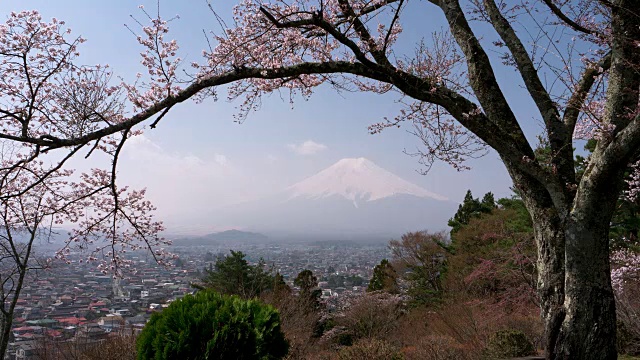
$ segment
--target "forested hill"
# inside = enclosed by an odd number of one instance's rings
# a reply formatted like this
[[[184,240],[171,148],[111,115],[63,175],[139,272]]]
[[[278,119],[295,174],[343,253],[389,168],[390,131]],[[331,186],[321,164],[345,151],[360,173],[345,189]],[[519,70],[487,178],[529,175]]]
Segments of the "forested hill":
[[[218,244],[227,243],[250,242],[263,242],[269,239],[265,234],[236,230],[235,229],[226,231],[208,234],[200,237],[179,238],[174,240],[174,245],[179,246],[200,246]]]

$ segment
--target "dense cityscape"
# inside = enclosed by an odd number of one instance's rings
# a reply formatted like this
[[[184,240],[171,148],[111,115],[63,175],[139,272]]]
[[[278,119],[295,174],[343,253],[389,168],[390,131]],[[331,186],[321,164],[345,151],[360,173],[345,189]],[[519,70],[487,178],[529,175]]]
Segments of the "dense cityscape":
[[[33,273],[24,288],[16,308],[11,340],[5,360],[28,359],[42,348],[56,344],[70,343],[88,345],[103,341],[109,337],[123,332],[136,333],[142,329],[153,312],[161,311],[173,301],[195,291],[191,283],[200,281],[205,270],[214,265],[217,260],[229,254],[229,250],[242,251],[251,264],[264,259],[267,270],[280,273],[288,285],[296,291],[293,280],[298,273],[306,269],[311,270],[319,280],[318,285],[322,291],[322,299],[329,309],[338,307],[341,302],[364,293],[374,267],[380,260],[389,256],[389,250],[384,243],[367,244],[344,242],[293,243],[281,244],[268,242],[248,244],[238,243],[232,248],[223,245],[203,246],[175,246],[172,250],[180,255],[170,268],[156,264],[151,255],[144,252],[131,256],[132,266],[137,271],[127,273],[121,278],[105,275],[95,269],[95,265],[76,260],[69,264],[54,263],[53,268]]]

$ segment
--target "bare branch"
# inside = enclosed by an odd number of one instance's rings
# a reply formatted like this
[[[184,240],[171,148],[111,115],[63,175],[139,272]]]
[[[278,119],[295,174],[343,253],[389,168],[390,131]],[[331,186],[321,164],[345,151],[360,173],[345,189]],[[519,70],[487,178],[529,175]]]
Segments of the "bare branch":
[[[543,85],[536,69],[526,49],[508,21],[500,12],[494,0],[484,0],[484,5],[492,24],[512,54],[518,69],[527,89],[538,108],[546,127],[546,132],[552,151],[552,162],[563,178],[563,183],[573,183],[575,178],[575,171],[573,157],[573,147],[565,145],[571,141],[572,132],[568,131],[560,119],[559,111],[548,92]]]

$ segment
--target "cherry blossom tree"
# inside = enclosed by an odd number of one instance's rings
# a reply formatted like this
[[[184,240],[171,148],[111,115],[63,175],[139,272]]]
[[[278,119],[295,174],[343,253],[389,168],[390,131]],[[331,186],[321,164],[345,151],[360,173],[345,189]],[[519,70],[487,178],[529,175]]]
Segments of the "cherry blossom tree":
[[[158,262],[166,264],[166,259],[173,256],[162,248],[167,242],[158,235],[164,227],[152,217],[154,208],[144,197],[144,190],[132,190],[116,185],[117,158],[127,137],[137,132],[128,128],[120,132],[98,135],[85,156],[100,152],[113,157],[112,169],[93,169],[87,173],[77,174],[65,165],[68,160],[79,153],[87,143],[68,146],[57,141],[94,134],[102,128],[120,123],[124,118],[124,105],[117,87],[109,84],[110,74],[105,66],[88,67],[75,65],[74,60],[78,55],[77,46],[85,40],[79,37],[69,41],[70,31],[64,28],[64,22],[54,19],[46,24],[36,11],[11,13],[5,24],[0,25],[0,139],[0,310],[0,358],[6,352],[15,311],[25,280],[32,271],[48,267],[52,260],[36,256],[34,247],[37,242],[45,242],[60,234],[64,226],[75,225],[54,257],[69,264],[69,255],[76,250],[82,250],[80,261],[93,262],[99,271],[119,276],[132,268],[125,252],[151,248]]]
[[[45,241],[52,235],[53,225],[66,215],[70,215],[67,211],[74,211],[72,207],[61,207],[60,197],[48,190],[61,191],[65,186],[67,173],[63,172],[47,179],[18,197],[3,198],[0,217],[2,219],[0,239],[0,354],[4,355],[9,339],[16,306],[24,283],[29,272],[48,267],[48,260],[37,258],[34,252],[34,243],[39,239]],[[3,193],[14,191],[23,191],[22,185],[30,181],[32,174],[28,169],[13,173],[11,179],[4,179],[2,186]]]
[[[203,61],[185,65],[178,55],[178,43],[167,39],[168,23],[159,16],[149,16],[150,25],[140,24],[138,42],[143,46],[142,61],[148,72],[136,82],[113,87],[108,68],[73,65],[82,38],[71,39],[57,19],[44,24],[36,12],[14,13],[0,30],[1,139],[21,144],[20,157],[13,155],[5,172],[9,175],[43,157],[55,160],[36,181],[19,187],[26,190],[65,169],[65,159],[98,151],[113,158],[112,168],[81,177],[80,191],[100,190],[90,197],[95,222],[78,221],[73,237],[85,242],[106,235],[114,244],[153,243],[161,226],[148,217],[153,207],[142,199],[142,193],[131,192],[132,202],[120,200],[126,191],[117,187],[115,180],[118,155],[126,139],[139,133],[144,123],[154,129],[172,107],[191,98],[198,100],[218,96],[219,86],[227,85],[229,99],[241,99],[238,121],[259,107],[262,96],[277,91],[288,91],[292,99],[310,96],[318,85],[374,93],[396,93],[405,107],[395,118],[385,119],[369,128],[373,133],[408,121],[425,146],[415,154],[426,167],[435,161],[445,161],[460,170],[468,168],[466,160],[483,153],[488,146],[499,154],[532,216],[537,246],[538,288],[546,331],[547,359],[615,359],[616,319],[610,272],[609,225],[626,171],[640,154],[640,111],[638,93],[640,85],[640,20],[637,0],[538,0],[510,2],[491,0],[434,0],[426,1],[396,0],[241,0],[233,12],[233,26],[212,37]],[[502,67],[516,71],[536,109],[548,149],[542,157],[520,127],[531,118],[518,118],[501,87],[495,72]],[[420,25],[425,38],[407,54],[397,45],[406,11],[438,12],[448,25],[448,29],[432,32],[428,24]],[[587,138],[598,140],[583,175],[577,180],[574,165],[574,140]],[[474,22],[491,30],[491,36],[478,36]],[[137,216],[127,215],[120,208],[136,203]],[[7,196],[22,196],[21,189]],[[498,60],[489,56],[493,53],[501,54]]]

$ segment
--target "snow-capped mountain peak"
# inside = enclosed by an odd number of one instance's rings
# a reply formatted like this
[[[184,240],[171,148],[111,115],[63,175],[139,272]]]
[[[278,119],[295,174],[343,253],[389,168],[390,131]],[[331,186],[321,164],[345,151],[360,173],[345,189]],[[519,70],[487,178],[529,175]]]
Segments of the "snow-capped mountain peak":
[[[401,178],[394,174],[380,167],[368,159],[362,158],[347,158],[340,160],[335,164],[313,176],[291,186],[287,190],[289,194],[289,199],[300,198],[317,199],[335,196],[340,196],[352,201],[357,208],[358,202],[367,201],[373,201],[396,195],[412,195],[418,197],[440,200],[448,200],[444,197],[426,190]]]

